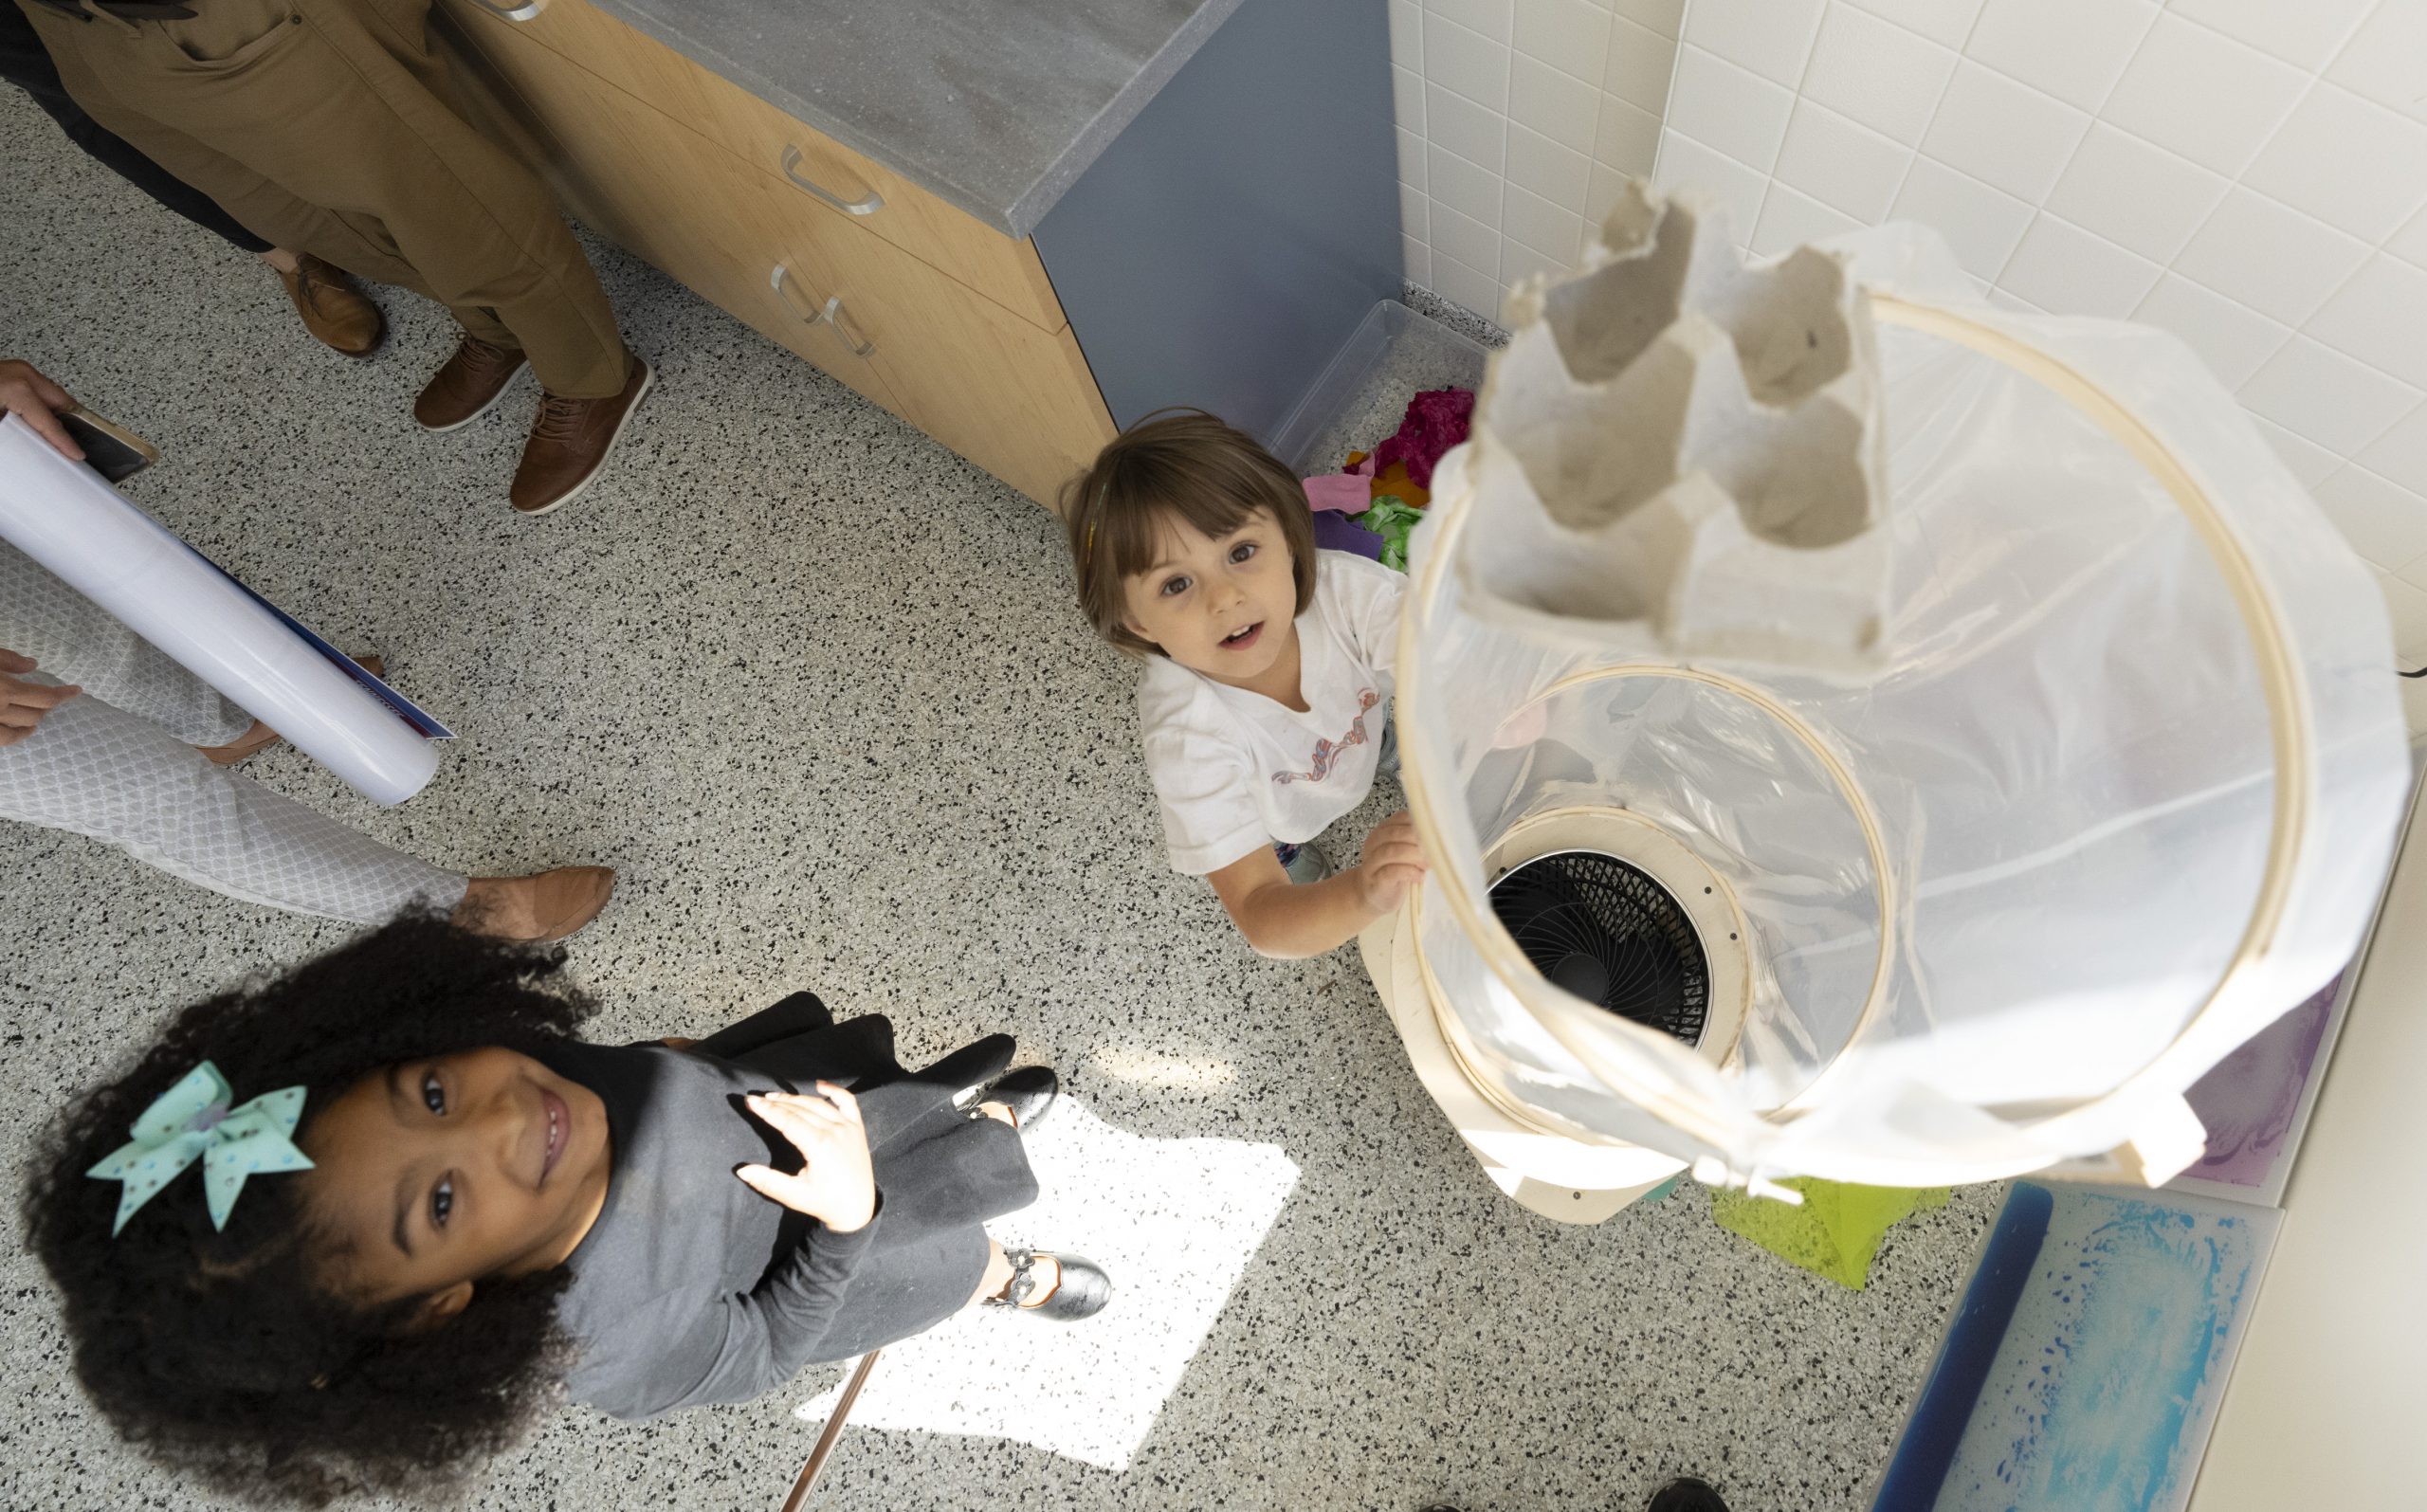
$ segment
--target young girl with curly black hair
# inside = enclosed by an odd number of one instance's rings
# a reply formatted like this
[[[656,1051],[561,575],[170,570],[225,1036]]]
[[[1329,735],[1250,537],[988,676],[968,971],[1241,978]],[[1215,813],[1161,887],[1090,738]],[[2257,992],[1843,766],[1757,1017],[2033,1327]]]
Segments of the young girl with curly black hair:
[[[1058,1084],[1043,1066],[1009,1070],[1010,1039],[992,1035],[915,1074],[896,1065],[886,1019],[834,1020],[801,993],[705,1040],[605,1047],[577,1038],[595,1005],[556,977],[562,955],[504,943],[428,917],[406,917],[276,977],[187,1007],[129,1069],[79,1098],[40,1141],[24,1206],[29,1237],[62,1294],[77,1375],[120,1432],[162,1462],[253,1500],[319,1503],[347,1492],[446,1493],[522,1436],[560,1394],[625,1418],[759,1395],[809,1364],[864,1354],[983,1301],[1068,1321],[1099,1311],[1110,1294],[1104,1272],[1078,1257],[1002,1249],[980,1226],[1036,1194],[1016,1130],[1042,1116]]]

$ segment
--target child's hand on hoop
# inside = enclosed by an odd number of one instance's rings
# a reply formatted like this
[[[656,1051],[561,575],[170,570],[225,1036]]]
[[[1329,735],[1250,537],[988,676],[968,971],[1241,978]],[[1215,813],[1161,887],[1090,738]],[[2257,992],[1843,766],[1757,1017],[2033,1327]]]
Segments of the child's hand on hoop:
[[[789,1175],[759,1164],[739,1165],[734,1175],[761,1194],[788,1208],[816,1219],[835,1232],[850,1232],[866,1226],[874,1214],[876,1195],[866,1132],[853,1094],[835,1084],[820,1081],[812,1094],[766,1093],[749,1096],[750,1109],[791,1142],[804,1161],[800,1172]]]
[[[1354,873],[1360,899],[1376,918],[1396,908],[1410,887],[1420,884],[1426,872],[1426,862],[1409,812],[1403,810],[1381,822],[1367,835],[1362,847],[1360,864]]]

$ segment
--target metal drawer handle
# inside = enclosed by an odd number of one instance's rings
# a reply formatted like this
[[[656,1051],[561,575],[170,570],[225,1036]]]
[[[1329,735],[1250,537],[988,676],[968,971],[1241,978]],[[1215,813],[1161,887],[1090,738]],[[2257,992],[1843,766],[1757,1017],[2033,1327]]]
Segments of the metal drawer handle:
[[[875,350],[875,341],[856,335],[847,322],[849,319],[840,295],[830,297],[816,315],[806,314],[792,294],[787,266],[779,264],[774,266],[770,280],[771,287],[789,309],[806,323],[812,325],[823,323],[831,327],[848,349],[856,356],[867,357]]]
[[[501,4],[494,0],[472,0],[475,5],[504,20],[520,23],[535,20],[546,8],[549,0],[518,0],[514,3]]]
[[[804,155],[796,145],[788,143],[780,166],[784,176],[800,189],[831,207],[852,215],[869,215],[882,209],[885,201],[873,189],[864,200],[847,201],[797,172]],[[489,0],[479,0],[485,5]],[[536,0],[540,5],[546,0]]]
[[[876,349],[873,340],[855,336],[852,330],[846,322],[848,319],[841,297],[837,295],[830,298],[823,307],[819,318],[831,327],[844,343],[856,355],[867,358]]]

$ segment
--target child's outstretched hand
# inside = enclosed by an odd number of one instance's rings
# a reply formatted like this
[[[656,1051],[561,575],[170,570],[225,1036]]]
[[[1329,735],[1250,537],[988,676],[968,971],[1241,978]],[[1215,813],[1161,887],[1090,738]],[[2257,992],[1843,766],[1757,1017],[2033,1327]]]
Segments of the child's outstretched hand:
[[[801,1172],[789,1175],[757,1163],[739,1166],[734,1174],[760,1194],[817,1220],[835,1232],[851,1232],[866,1226],[873,1216],[876,1195],[866,1132],[853,1095],[836,1084],[820,1081],[812,1094],[767,1093],[749,1096],[750,1109],[791,1142],[805,1161]]]
[[[1410,887],[1420,883],[1426,872],[1426,864],[1410,813],[1403,810],[1376,826],[1363,842],[1360,865],[1353,873],[1363,903],[1378,917],[1396,908]]]

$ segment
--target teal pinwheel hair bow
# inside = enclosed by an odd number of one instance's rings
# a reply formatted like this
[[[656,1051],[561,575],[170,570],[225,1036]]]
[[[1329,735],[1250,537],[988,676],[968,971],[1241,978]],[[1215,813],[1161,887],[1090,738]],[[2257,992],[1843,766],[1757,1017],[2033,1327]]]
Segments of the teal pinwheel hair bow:
[[[215,1229],[223,1229],[246,1178],[257,1174],[305,1170],[314,1164],[290,1141],[307,1096],[304,1085],[289,1086],[234,1106],[230,1086],[212,1064],[206,1060],[153,1102],[133,1125],[134,1139],[88,1170],[87,1176],[121,1181],[122,1193],[112,1232],[114,1237],[146,1202],[198,1157],[203,1161],[208,1208]]]

